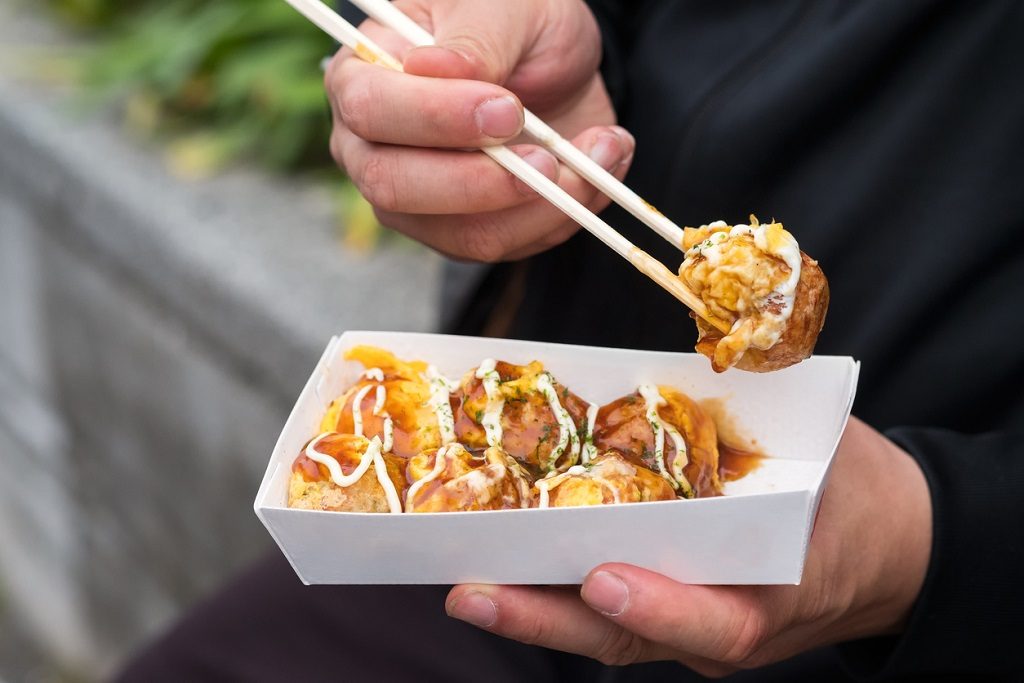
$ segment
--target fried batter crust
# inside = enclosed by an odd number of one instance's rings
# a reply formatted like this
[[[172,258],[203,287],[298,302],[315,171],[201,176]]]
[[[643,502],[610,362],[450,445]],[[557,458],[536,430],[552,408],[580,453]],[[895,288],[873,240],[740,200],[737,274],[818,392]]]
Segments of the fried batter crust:
[[[829,289],[827,280],[818,263],[801,251],[801,271],[794,298],[793,310],[782,335],[778,342],[769,349],[763,350],[752,347],[746,350],[734,367],[751,372],[770,372],[796,364],[811,356],[819,334],[823,326],[829,304]],[[716,373],[728,369],[715,363],[715,350],[722,337],[721,333],[697,317],[699,337],[695,350],[711,360]]]

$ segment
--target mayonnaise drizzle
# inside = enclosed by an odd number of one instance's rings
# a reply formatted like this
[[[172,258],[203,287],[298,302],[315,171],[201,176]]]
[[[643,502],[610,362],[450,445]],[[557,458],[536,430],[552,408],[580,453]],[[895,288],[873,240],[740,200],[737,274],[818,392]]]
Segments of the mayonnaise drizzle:
[[[385,384],[381,384],[376,387],[376,401],[373,410],[374,416],[383,416],[383,452],[389,452],[393,449],[394,427],[393,421],[388,412],[384,410],[386,404],[387,394],[387,390]]]
[[[383,429],[383,442],[382,447],[385,452],[391,452],[393,448],[394,434],[394,428],[392,419],[385,412],[384,416]]]
[[[450,393],[456,389],[458,385],[440,374],[434,365],[429,365],[426,374],[426,378],[429,383],[430,397],[430,404],[437,418],[442,444],[448,444],[454,442],[456,438],[454,427],[454,417],[450,402]]]
[[[366,450],[361,456],[356,469],[349,475],[344,474],[338,461],[329,455],[317,451],[316,446],[327,436],[335,432],[326,432],[315,439],[306,447],[306,455],[311,459],[326,466],[330,472],[332,481],[339,486],[348,487],[358,482],[373,463],[378,481],[385,493],[391,513],[402,513],[401,501],[396,489],[387,471],[387,467],[381,451],[390,452],[393,446],[393,422],[389,415],[383,411],[386,400],[386,387],[382,384],[375,385],[369,384],[360,389],[354,397],[352,407],[353,431],[356,436],[363,436],[362,403],[371,389],[376,389],[375,402],[372,414],[384,417],[383,430],[383,443],[379,436],[374,436]],[[364,374],[368,379],[383,382],[383,372],[378,368],[368,369]]]
[[[581,457],[581,461],[584,465],[590,462],[597,456],[597,449],[594,443],[594,429],[599,408],[596,404],[591,403],[588,408],[586,415],[587,423]]]
[[[371,389],[375,389],[375,403],[372,411],[373,415],[383,417],[383,432],[382,451],[387,452],[392,451],[394,428],[393,421],[389,414],[384,410],[388,393],[384,384],[368,385],[361,388],[354,398],[352,408],[353,430],[355,435],[363,436],[362,402]],[[370,379],[383,382],[383,372],[378,368],[372,368],[363,374]]]
[[[360,388],[353,400],[352,408],[353,428],[353,433],[358,436],[363,436],[363,425],[361,404],[370,390],[375,386],[369,384]]]
[[[373,460],[378,481],[384,490],[389,506],[390,513],[394,514],[402,512],[402,505],[396,488],[387,471],[387,466],[379,447],[374,455]],[[378,441],[375,436],[374,441]]]
[[[782,232],[786,244],[773,249],[768,241],[766,229],[767,225],[761,225],[755,228],[746,227],[751,230],[757,247],[763,251],[782,258],[790,269],[790,273],[786,282],[778,288],[777,292],[784,296],[786,303],[784,312],[779,316],[784,319],[788,318],[791,312],[796,289],[801,273],[802,259],[799,247],[795,239],[787,232]]]
[[[408,490],[406,496],[406,512],[413,512],[414,506],[414,497],[424,485],[432,481],[442,474],[447,464],[447,459],[450,449],[454,447],[445,445],[438,449],[435,455],[435,462],[431,471],[426,475],[412,484]]]
[[[773,223],[755,225],[738,224],[731,227],[728,232],[722,231],[714,232],[705,240],[692,246],[687,253],[682,269],[686,269],[695,256],[704,256],[712,267],[717,267],[722,259],[721,245],[730,238],[743,235],[752,236],[756,247],[764,253],[782,259],[790,270],[787,280],[774,288],[769,295],[755,304],[761,315],[768,320],[768,324],[758,325],[751,340],[751,346],[762,349],[769,349],[780,339],[793,310],[796,290],[801,274],[802,259],[798,243],[787,231],[781,229],[779,236],[783,243],[770,244],[767,230]],[[715,221],[705,227],[712,229],[729,227],[724,221]],[[741,322],[739,318],[729,333],[736,332]],[[771,303],[778,304],[778,313],[773,312]],[[746,315],[745,311],[739,310],[740,318]]]
[[[550,373],[544,372],[539,375],[536,382],[537,389],[544,395],[559,425],[559,442],[552,450],[546,464],[546,469],[553,469],[558,459],[569,446],[569,464],[572,465],[578,461],[580,450],[580,442],[574,422],[568,412],[559,401]]]
[[[655,451],[655,457],[659,472],[674,488],[682,488],[688,497],[692,492],[692,488],[682,470],[688,462],[687,448],[684,439],[675,427],[661,418],[657,409],[666,402],[655,385],[649,384],[643,384],[637,389],[646,402],[646,417],[651,426],[654,433]],[[674,444],[676,453],[672,465],[673,472],[670,474],[665,465],[665,435],[667,431]]]
[[[346,487],[353,485],[360,480],[376,457],[380,455],[381,444],[379,439],[375,437],[370,442],[363,454],[361,454],[359,463],[353,472],[347,475],[344,474],[337,459],[329,455],[316,450],[316,446],[325,438],[337,432],[325,432],[312,441],[306,448],[305,453],[310,459],[327,467],[331,475],[332,481],[339,486]]]
[[[574,465],[564,472],[553,477],[550,475],[536,482],[539,494],[538,508],[549,508],[549,490],[558,486],[571,476],[584,476],[607,488],[612,494],[615,505],[622,502],[618,491],[607,479],[591,474],[583,465]]]
[[[481,422],[485,430],[488,446],[501,446],[503,437],[503,431],[501,419],[505,401],[504,395],[500,389],[500,377],[495,368],[497,362],[493,359],[485,359],[479,366],[474,376],[481,380],[487,396],[487,402]]]

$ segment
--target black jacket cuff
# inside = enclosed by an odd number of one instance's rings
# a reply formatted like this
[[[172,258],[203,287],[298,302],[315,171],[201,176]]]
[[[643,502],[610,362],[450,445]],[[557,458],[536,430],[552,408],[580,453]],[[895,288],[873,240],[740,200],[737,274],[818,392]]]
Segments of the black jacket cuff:
[[[839,648],[846,668],[860,679],[881,679],[896,675],[959,672],[1005,674],[1021,670],[1024,641],[1024,587],[1020,581],[1024,567],[1024,434],[1002,432],[971,436],[938,429],[894,428],[885,434],[914,457],[926,476],[933,501],[933,543],[930,564],[922,590],[902,636],[845,643]]]

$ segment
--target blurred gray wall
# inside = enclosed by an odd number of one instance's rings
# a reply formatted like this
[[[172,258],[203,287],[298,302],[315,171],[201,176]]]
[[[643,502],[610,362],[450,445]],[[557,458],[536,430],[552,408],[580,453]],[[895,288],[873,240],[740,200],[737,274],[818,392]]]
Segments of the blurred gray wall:
[[[61,114],[62,100],[0,75],[0,679],[55,678],[61,670],[88,678],[103,677],[140,641],[158,631],[183,607],[272,545],[250,508],[269,453],[293,401],[331,334],[348,329],[430,330],[436,320],[439,260],[419,249],[399,244],[365,256],[345,254],[338,241],[326,198],[319,191],[240,172],[192,185],[170,178],[156,154],[128,144],[112,126]]]

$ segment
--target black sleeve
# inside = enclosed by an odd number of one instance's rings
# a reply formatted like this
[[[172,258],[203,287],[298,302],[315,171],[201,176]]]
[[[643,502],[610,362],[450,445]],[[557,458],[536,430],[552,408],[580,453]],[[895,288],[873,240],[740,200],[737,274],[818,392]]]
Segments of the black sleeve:
[[[355,5],[350,2],[334,2],[337,11],[343,18],[354,26],[358,26],[367,19],[367,15]]]
[[[911,452],[926,473],[935,510],[933,555],[925,585],[903,636],[843,645],[848,667],[866,677],[903,672],[1021,671],[1024,667],[1024,492],[1024,353],[1024,218],[1024,89],[1019,86],[1024,66],[1024,3],[864,0],[853,2],[806,0],[737,3],[649,0],[631,14],[633,3],[590,0],[605,40],[603,68],[622,124],[637,137],[637,154],[626,183],[679,224],[699,225],[721,217],[734,222],[752,214],[782,218],[829,275],[832,305],[816,353],[854,356],[862,362],[855,413]],[[682,351],[693,337],[692,323],[670,297],[657,295],[648,281],[589,235],[582,234],[533,258],[510,335],[523,339],[646,349]],[[667,264],[679,253],[613,205],[602,216],[639,246]]]
[[[652,3],[644,0],[631,3],[614,0],[588,0],[588,4],[596,19],[600,29],[602,40],[602,61],[600,69],[616,111],[620,111],[628,99],[628,80],[626,74],[627,59],[637,32],[638,24],[647,13],[645,7]]]
[[[1024,433],[1006,431],[971,436],[939,429],[917,428],[893,428],[885,434],[915,457],[926,476],[933,500],[933,543],[931,560],[923,588],[902,637],[861,640],[841,646],[842,657],[852,674],[866,678],[938,672],[1008,672],[1020,668],[1024,638],[1024,607],[1020,600],[1020,583],[1024,568]]]

